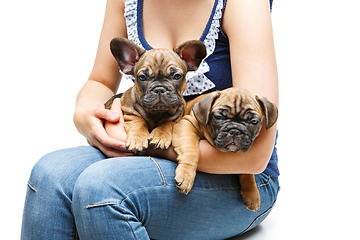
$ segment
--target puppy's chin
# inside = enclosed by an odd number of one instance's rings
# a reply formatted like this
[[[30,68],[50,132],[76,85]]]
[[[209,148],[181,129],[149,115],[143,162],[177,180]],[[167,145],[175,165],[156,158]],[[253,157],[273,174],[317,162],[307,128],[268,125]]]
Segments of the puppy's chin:
[[[156,104],[151,106],[144,106],[145,110],[150,113],[160,113],[169,111],[176,108],[177,106],[178,105],[173,105],[171,106],[164,104],[160,102]]]
[[[235,142],[232,142],[224,144],[218,143],[216,140],[214,143],[214,146],[218,148],[220,151],[225,152],[237,152],[241,151],[242,152],[246,152],[251,148],[252,144],[248,145],[244,144],[240,144],[237,140],[236,144]]]
[[[226,147],[227,151],[232,152],[237,152],[241,150],[240,147],[232,143],[230,145],[229,143]]]
[[[240,146],[235,144],[236,143],[227,143],[229,144],[220,143],[215,140],[214,142],[214,146],[220,150],[220,151],[225,152],[237,152],[241,150]]]
[[[150,113],[154,113],[171,112],[176,110],[182,102],[181,102],[179,97],[175,96],[168,98],[156,96],[154,96],[150,98],[149,97],[140,99],[142,104],[141,104],[146,111]]]

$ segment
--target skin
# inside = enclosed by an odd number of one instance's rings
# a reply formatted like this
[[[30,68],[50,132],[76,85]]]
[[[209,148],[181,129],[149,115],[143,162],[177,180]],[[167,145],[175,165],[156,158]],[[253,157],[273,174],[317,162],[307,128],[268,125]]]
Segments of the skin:
[[[94,66],[89,78],[78,94],[74,116],[74,123],[80,133],[101,150],[109,157],[131,156],[124,148],[126,136],[124,132],[122,117],[119,106],[120,102],[116,103],[111,110],[106,110],[103,105],[117,90],[121,77],[118,66],[109,49],[109,43],[113,37],[126,37],[126,30],[125,19],[123,15],[124,0],[108,0],[103,27]],[[229,38],[231,59],[232,69],[233,83],[234,87],[242,87],[254,93],[264,96],[277,105],[279,100],[277,71],[269,4],[268,0],[228,0],[224,13],[222,24],[222,29]],[[152,1],[144,0],[144,34],[149,44],[154,47],[172,49],[186,40],[199,39],[210,15],[215,0],[160,0]],[[210,144],[207,140],[200,140],[200,157],[197,170],[210,173],[227,174],[239,174],[243,173],[256,174],[261,173],[266,167],[273,149],[276,133],[276,124],[268,130],[263,129],[255,140],[251,149],[245,153],[241,152],[235,153],[221,152]],[[149,148],[146,154],[172,160],[176,160],[176,155],[172,148],[166,151],[159,151]],[[105,119],[105,128],[102,126]]]

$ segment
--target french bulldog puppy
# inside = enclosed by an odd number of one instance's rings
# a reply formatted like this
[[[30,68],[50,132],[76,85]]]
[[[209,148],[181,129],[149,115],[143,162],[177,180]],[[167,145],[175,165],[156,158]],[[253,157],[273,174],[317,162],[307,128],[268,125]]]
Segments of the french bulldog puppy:
[[[186,194],[191,190],[195,178],[199,154],[199,139],[206,139],[215,147],[224,152],[236,152],[240,151],[245,152],[251,148],[255,139],[259,134],[265,119],[265,128],[268,129],[274,125],[277,120],[278,110],[276,106],[264,97],[252,93],[244,89],[238,88],[230,88],[222,91],[216,91],[199,97],[187,103],[185,111],[185,115],[173,128],[173,137],[172,144],[177,155],[178,165],[176,171],[175,180],[180,191]],[[241,174],[239,177],[241,188],[241,193],[244,205],[250,210],[257,211],[260,206],[260,196],[256,184],[254,175],[250,174]]]
[[[186,75],[188,71],[195,71],[199,66],[202,60],[206,55],[206,46],[200,41],[194,40],[185,42],[181,44],[173,50],[161,49],[155,49],[146,51],[128,39],[117,37],[112,40],[110,44],[111,52],[117,61],[122,72],[133,76],[135,80],[134,85],[122,94],[115,95],[105,103],[106,109],[110,109],[115,98],[121,98],[122,108],[125,122],[124,126],[127,134],[126,147],[130,150],[135,153],[143,152],[148,148],[149,144],[158,149],[167,149],[171,144],[171,139],[172,127],[183,117],[184,113],[185,102],[183,96],[186,86]]]

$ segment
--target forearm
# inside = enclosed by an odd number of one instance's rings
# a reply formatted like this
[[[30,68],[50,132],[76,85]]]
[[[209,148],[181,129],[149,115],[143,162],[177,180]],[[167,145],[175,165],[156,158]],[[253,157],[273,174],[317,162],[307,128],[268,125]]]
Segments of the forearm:
[[[244,88],[256,94],[264,96],[273,103],[278,106],[279,101],[278,78],[270,12],[268,1],[259,1],[244,0],[240,1],[228,1],[224,14],[222,23],[222,27],[229,39],[230,47],[231,64],[232,68],[233,86]],[[260,173],[265,169],[272,154],[276,136],[276,124],[267,131],[264,126],[259,136],[255,140],[251,149],[246,152],[240,152],[234,153],[228,152],[222,153],[205,140],[200,140],[200,157],[197,170],[205,172],[218,174],[245,173],[253,174]]]
[[[114,95],[118,88],[120,83],[121,75],[119,72],[119,67],[117,62],[110,51],[110,41],[115,37],[121,36],[126,37],[126,27],[124,15],[119,13],[124,11],[124,0],[108,0],[107,3],[104,21],[94,65],[88,81],[84,85],[80,91],[77,98],[75,112],[95,108],[104,103],[112,96]]]
[[[260,134],[255,140],[251,149],[245,153],[241,152],[234,153],[230,152],[222,152],[220,151],[212,145],[205,139],[200,140],[199,146],[200,154],[200,158],[198,164],[198,170],[203,172],[217,174],[242,174],[240,173],[257,174],[263,172],[268,164],[270,158],[274,147],[276,134],[276,124],[268,130],[263,129]],[[146,155],[167,159],[172,161],[176,161],[176,154],[172,147],[167,150],[157,150],[150,147],[147,151]]]
[[[110,97],[114,95],[114,92],[103,84],[96,81],[88,80],[81,89],[77,97],[75,110],[73,119],[76,127],[81,134],[85,136],[89,135],[88,129],[84,127],[86,124],[85,122],[88,116],[87,116],[89,112],[97,108],[106,102]]]
[[[108,99],[114,95],[114,92],[103,84],[99,82],[91,80],[88,80],[81,89],[77,97],[76,104],[75,112],[86,110],[93,108],[99,107],[100,105],[105,103]]]

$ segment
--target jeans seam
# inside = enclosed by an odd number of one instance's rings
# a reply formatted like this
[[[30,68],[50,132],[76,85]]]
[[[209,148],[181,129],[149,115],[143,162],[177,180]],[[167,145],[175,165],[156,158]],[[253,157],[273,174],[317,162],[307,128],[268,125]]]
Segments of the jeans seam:
[[[272,179],[271,178],[269,175],[267,175],[269,179],[268,180],[267,182],[260,185],[258,186],[261,187],[266,186],[270,184]]]
[[[150,160],[152,160],[156,166],[158,170],[160,173],[163,183],[163,185],[161,186],[163,186],[167,185],[165,181],[165,178],[160,167],[156,161],[150,156],[149,155]]]
[[[31,190],[32,189],[34,192],[38,192],[37,191],[35,188],[35,186],[34,188],[28,180],[27,184]]]
[[[121,206],[121,204],[116,202],[104,202],[106,203],[91,204],[87,206],[87,209],[98,207],[110,205],[117,205]]]
[[[103,203],[90,205],[87,206],[87,209],[98,207],[112,205],[117,205],[121,207],[122,207],[121,204],[114,202],[105,202],[107,203]],[[136,235],[130,223],[129,224],[129,219],[130,218],[126,217],[126,220],[125,220],[132,233],[134,237],[134,239],[137,239]]]
[[[87,209],[99,207],[111,205],[117,205],[121,207],[122,207],[122,203],[128,199],[129,199],[129,195],[130,195],[135,192],[140,190],[148,188],[160,187],[169,186],[165,184],[163,185],[161,185],[149,186],[136,189],[126,194],[126,197],[123,199],[122,199],[120,203],[116,202],[106,202],[93,204],[87,205]]]
[[[88,209],[98,207],[109,205],[117,205],[122,206],[122,204],[125,200],[129,198],[129,195],[136,191],[140,190],[141,189],[152,187],[167,186],[165,179],[165,178],[161,169],[157,162],[150,156],[149,155],[150,160],[154,163],[160,174],[162,181],[162,185],[150,186],[137,189],[134,190],[126,194],[126,198],[125,198],[120,202],[122,203],[112,202],[107,202],[103,203],[91,204],[87,206]]]

